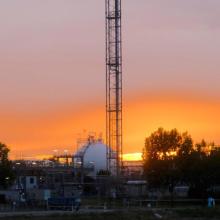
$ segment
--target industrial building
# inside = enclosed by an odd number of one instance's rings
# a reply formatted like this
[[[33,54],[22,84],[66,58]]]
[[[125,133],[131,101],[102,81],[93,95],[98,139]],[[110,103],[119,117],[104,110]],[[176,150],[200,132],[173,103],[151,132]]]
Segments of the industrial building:
[[[16,175],[16,179],[14,184],[11,188],[5,195],[8,200],[20,202],[46,202],[49,198],[70,197],[77,196],[80,194],[97,194],[107,196],[111,196],[112,192],[116,195],[122,195],[126,192],[125,188],[129,191],[130,185],[135,189],[145,186],[145,182],[126,182],[133,178],[141,179],[142,171],[142,164],[132,165],[128,163],[123,165],[122,156],[123,152],[122,107],[122,32],[121,28],[122,8],[121,0],[105,0],[106,42],[106,145],[101,139],[97,139],[93,136],[88,136],[86,140],[78,147],[77,151],[72,154],[56,155],[50,160],[40,161],[14,161],[13,166]],[[132,195],[136,195],[134,189]]]

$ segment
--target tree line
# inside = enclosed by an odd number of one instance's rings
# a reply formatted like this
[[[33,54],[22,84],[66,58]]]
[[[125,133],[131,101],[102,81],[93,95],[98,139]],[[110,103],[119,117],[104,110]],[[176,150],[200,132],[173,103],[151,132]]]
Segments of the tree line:
[[[145,146],[143,151],[144,169],[144,175],[146,178],[149,185],[149,188],[156,189],[166,188],[173,192],[174,187],[178,185],[185,185],[189,186],[189,196],[194,197],[205,197],[209,194],[213,194],[215,186],[220,186],[220,148],[213,143],[208,143],[203,140],[198,143],[194,143],[191,136],[187,132],[181,133],[176,129],[168,131],[160,127],[157,131],[153,132],[150,136],[145,139]]]

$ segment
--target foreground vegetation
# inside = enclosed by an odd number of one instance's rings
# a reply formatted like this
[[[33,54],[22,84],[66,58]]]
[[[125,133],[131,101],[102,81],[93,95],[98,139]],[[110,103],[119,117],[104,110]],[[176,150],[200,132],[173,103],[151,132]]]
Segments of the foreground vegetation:
[[[8,146],[3,143],[0,142],[0,188],[6,189],[4,188],[6,188],[13,183],[15,177],[12,168],[12,164],[10,160],[8,158],[9,149]]]
[[[169,188],[171,193],[176,185],[186,185],[190,187],[189,196],[196,198],[206,198],[211,195],[216,197],[220,197],[220,192],[215,191],[216,186],[220,186],[220,147],[215,145],[214,143],[208,143],[203,140],[199,143],[194,144],[191,136],[187,133],[181,133],[174,129],[167,131],[160,127],[159,129],[146,138],[144,152],[143,156],[144,160],[144,166],[145,176],[151,189],[160,188],[162,187]]]
[[[4,218],[0,218],[2,220],[39,220],[73,220],[71,219],[78,220],[94,220],[92,219],[101,220],[113,220],[111,219],[118,220],[125,220],[129,219],[136,220],[154,220],[158,219],[173,220],[197,220],[195,219],[206,220],[211,219],[216,220],[220,218],[220,208],[215,208],[211,209],[205,208],[187,208],[189,209],[181,208],[177,209],[168,209],[146,210],[131,210],[117,211],[102,213],[76,213],[63,215],[41,216],[43,217],[35,216],[37,217],[29,216],[18,217],[18,216]]]

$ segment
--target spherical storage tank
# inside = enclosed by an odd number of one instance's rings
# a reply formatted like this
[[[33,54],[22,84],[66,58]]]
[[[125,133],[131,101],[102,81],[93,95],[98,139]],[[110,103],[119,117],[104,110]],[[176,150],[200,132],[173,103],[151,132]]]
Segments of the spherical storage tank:
[[[106,170],[106,165],[107,161],[106,156],[106,145],[99,141],[100,142],[96,142],[90,143],[85,151],[84,158],[84,167],[89,167],[94,166],[94,170],[93,174],[96,175],[96,173],[100,171],[101,170]]]

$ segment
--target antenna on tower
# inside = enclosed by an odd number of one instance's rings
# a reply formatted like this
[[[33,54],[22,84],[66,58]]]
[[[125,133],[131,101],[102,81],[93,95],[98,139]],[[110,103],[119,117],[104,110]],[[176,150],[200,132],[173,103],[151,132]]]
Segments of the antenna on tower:
[[[122,48],[121,25],[121,0],[105,0],[106,14],[106,127],[107,161],[107,167],[112,175],[120,176],[122,165],[122,102]]]

